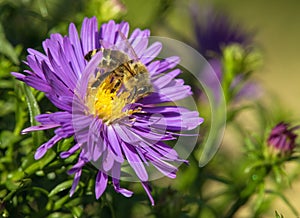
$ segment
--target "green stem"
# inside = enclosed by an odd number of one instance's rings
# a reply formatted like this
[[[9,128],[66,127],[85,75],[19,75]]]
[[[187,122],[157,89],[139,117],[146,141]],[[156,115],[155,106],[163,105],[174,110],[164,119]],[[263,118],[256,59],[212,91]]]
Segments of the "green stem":
[[[241,195],[231,207],[230,209],[224,217],[225,218],[232,218],[237,211],[244,205],[247,203],[251,196],[252,195],[249,195],[245,197],[241,197]]]
[[[240,194],[235,202],[230,208],[223,218],[232,218],[240,208],[246,204],[249,200],[254,193],[255,195],[256,189],[261,183],[264,183],[264,179],[266,175],[267,176],[270,170],[271,169],[268,169],[262,168],[254,174],[249,175],[251,176],[248,184],[245,184],[244,188],[241,190]]]

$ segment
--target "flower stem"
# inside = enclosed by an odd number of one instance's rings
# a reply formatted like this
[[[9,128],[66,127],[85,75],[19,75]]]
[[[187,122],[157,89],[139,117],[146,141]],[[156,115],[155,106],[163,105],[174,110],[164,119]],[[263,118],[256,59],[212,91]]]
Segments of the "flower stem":
[[[240,196],[236,201],[231,207],[229,211],[227,213],[223,218],[232,218],[237,211],[244,205],[247,203],[251,196],[250,194],[249,196],[243,197]]]
[[[232,218],[237,211],[244,205],[248,202],[252,195],[254,195],[258,186],[262,183],[264,183],[264,179],[266,175],[267,176],[270,170],[270,169],[261,168],[261,169],[256,171],[255,173],[251,174],[250,180],[249,181],[247,185],[246,183],[244,187],[241,191],[237,199],[233,205],[230,208],[223,218]]]

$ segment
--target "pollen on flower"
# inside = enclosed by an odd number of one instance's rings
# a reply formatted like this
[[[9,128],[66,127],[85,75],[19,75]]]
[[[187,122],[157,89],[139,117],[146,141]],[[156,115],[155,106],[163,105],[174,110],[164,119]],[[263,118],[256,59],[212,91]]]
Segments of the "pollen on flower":
[[[128,116],[137,111],[130,109],[125,111],[124,108],[127,104],[127,100],[130,94],[129,92],[118,93],[118,89],[113,88],[112,83],[105,81],[97,88],[89,88],[87,98],[87,105],[89,108],[91,113],[100,118],[107,124],[111,124],[114,121],[123,117]]]

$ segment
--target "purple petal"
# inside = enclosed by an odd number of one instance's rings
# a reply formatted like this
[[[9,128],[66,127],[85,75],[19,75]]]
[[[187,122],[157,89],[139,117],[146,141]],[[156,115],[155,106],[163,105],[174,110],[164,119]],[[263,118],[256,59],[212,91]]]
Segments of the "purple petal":
[[[127,129],[126,126],[117,124],[113,126],[115,127],[114,128],[118,134],[119,137],[125,142],[130,143],[128,144],[133,144],[137,143],[141,140],[143,139],[139,136],[135,134],[130,130]]]
[[[100,38],[103,42],[108,44],[110,45],[114,45],[116,32],[116,28],[117,26],[113,20],[110,20],[107,24],[103,24],[101,27],[100,32]],[[105,48],[107,48],[106,46]]]
[[[151,194],[151,189],[148,184],[147,182],[143,182],[141,183],[149,198],[152,206],[156,205],[155,204],[154,200]]]
[[[70,175],[75,173],[82,169],[82,168],[86,163],[86,161],[82,158],[80,158],[84,155],[82,151],[80,154],[80,156],[78,161],[70,170],[69,169],[67,173]]]
[[[179,64],[180,60],[180,58],[176,56],[171,56],[173,57],[169,57],[161,61],[160,64],[159,68],[157,70],[154,75],[161,73],[173,68],[178,64]]]
[[[90,51],[96,48],[96,43],[99,39],[98,38],[98,27],[97,20],[94,16],[93,18],[85,18],[82,25],[81,32],[81,39],[83,51],[84,54],[86,54]]]
[[[153,85],[159,89],[160,89],[166,86],[177,76],[182,72],[178,69],[177,69],[175,70],[174,70],[164,75],[153,81],[152,80]]]
[[[148,30],[141,31],[140,29],[135,29],[131,35],[129,39],[129,41],[137,56],[137,57],[141,57],[141,56],[144,52],[148,45],[148,39],[150,35],[150,31]]]
[[[50,129],[60,126],[60,124],[50,124],[46,125],[42,125],[29,127],[21,131],[21,134],[26,134],[33,131],[38,131],[43,130]]]
[[[102,59],[103,56],[101,52],[97,52],[88,63],[85,67],[81,77],[78,89],[79,98],[82,99],[84,99],[86,94],[87,87],[90,75],[91,75],[91,73],[95,72],[95,71],[99,64]]]
[[[104,171],[107,172],[113,167],[114,163],[115,155],[108,149],[107,149],[103,156],[103,160],[102,165]]]
[[[119,177],[120,179],[121,164],[119,163],[115,163],[112,168],[112,180],[115,191],[122,194],[123,196],[127,197],[131,197],[133,193],[132,191],[122,188],[120,188]]]
[[[115,154],[115,161],[119,162],[120,163],[124,162],[124,160],[120,145],[120,143],[117,136],[113,126],[107,126],[106,133],[107,133],[108,141],[112,150]]]
[[[85,62],[84,57],[82,46],[79,38],[78,33],[74,24],[72,22],[69,26],[69,35],[70,41],[74,50],[74,51],[76,58],[78,65],[79,63],[80,72],[82,72],[85,66]]]
[[[48,60],[48,57],[42,53],[36,50],[29,48],[28,50],[27,48],[27,52],[32,55],[36,57],[39,62],[46,61]]]
[[[127,22],[123,22],[119,24],[118,32],[119,30],[126,38],[128,37],[129,29],[129,24]],[[120,34],[117,34],[117,36],[115,42],[116,44],[123,43],[124,40]]]
[[[158,69],[160,65],[160,61],[154,61],[148,64],[146,64],[146,67],[150,74],[150,76],[155,75],[157,70]]]
[[[24,80],[26,76],[23,74],[16,72],[11,72],[11,75],[22,81]]]
[[[36,152],[34,158],[37,160],[43,157],[49,148],[50,149],[55,144],[62,139],[62,138],[56,135],[55,136],[50,139],[50,140],[39,147]]]
[[[192,95],[191,88],[190,86],[184,85],[178,85],[176,86],[172,86],[168,87],[158,90],[158,93],[154,93],[140,100],[139,102],[143,104],[156,104],[168,102],[174,102],[181,99],[188,97],[188,96]]]
[[[70,190],[70,197],[73,195],[80,180],[80,178],[82,170],[80,168],[80,170],[76,172],[74,178],[72,186]]]
[[[108,178],[107,174],[103,173],[102,171],[98,171],[97,177],[96,178],[95,189],[96,199],[99,199],[101,195],[102,195],[106,188],[108,180]]]
[[[60,153],[60,157],[64,159],[67,158],[73,154],[78,150],[79,150],[81,146],[82,145],[78,143],[76,144],[67,151],[63,152]]]
[[[103,146],[103,140],[101,136],[100,137],[102,122],[100,119],[96,118],[95,118],[90,125],[89,131],[87,137],[87,151],[86,155],[90,156],[89,160],[93,159],[91,160],[97,161],[104,149]]]
[[[160,52],[162,48],[162,44],[160,42],[156,42],[151,45],[151,46],[146,49],[141,57],[141,62],[145,64],[149,63],[151,61],[155,58],[157,57],[157,56]]]
[[[72,136],[73,134],[74,136],[74,130],[72,125],[70,124],[66,124],[64,125],[60,128],[58,128],[53,132],[57,135],[63,138],[68,138]]]
[[[147,181],[148,179],[148,175],[144,166],[144,165],[136,151],[134,147],[125,143],[122,143],[122,148],[127,159],[130,165],[134,170],[137,175],[141,181]]]

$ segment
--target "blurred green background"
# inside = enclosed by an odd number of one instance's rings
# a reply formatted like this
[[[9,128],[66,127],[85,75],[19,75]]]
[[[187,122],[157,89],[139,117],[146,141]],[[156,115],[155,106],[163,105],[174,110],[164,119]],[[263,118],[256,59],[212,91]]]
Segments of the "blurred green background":
[[[53,32],[67,33],[67,27],[70,22],[75,22],[79,28],[84,16],[91,16],[96,15],[100,23],[113,18],[128,21],[131,25],[131,30],[136,27],[143,28],[150,28],[153,35],[170,37],[180,40],[188,40],[193,45],[195,40],[188,8],[191,2],[182,0],[150,0],[146,1],[124,0],[123,4],[116,1],[94,0],[85,1],[81,0],[0,0],[0,18],[1,22],[0,29],[0,52],[5,55],[1,60],[1,89],[10,88],[12,79],[9,72],[14,70],[18,71],[24,67],[23,65],[18,69],[20,59],[24,59],[26,55],[26,48],[31,47],[41,50],[41,42]],[[262,98],[273,103],[273,107],[280,105],[295,118],[295,123],[299,124],[300,108],[299,93],[300,74],[299,70],[300,66],[299,54],[300,50],[300,2],[296,0],[281,1],[277,0],[273,1],[269,0],[264,1],[256,0],[249,1],[229,0],[216,0],[212,1],[192,1],[199,3],[199,8],[209,5],[214,5],[228,13],[232,20],[247,29],[255,32],[255,40],[262,51],[264,58],[263,66],[254,76],[262,88]],[[300,182],[287,191],[288,196],[297,204],[300,200]],[[6,110],[14,110],[9,103],[5,91],[1,91],[1,113],[5,115]],[[290,210],[278,200],[272,208],[277,209],[287,217],[292,217]],[[1,129],[7,128],[12,129],[10,120],[12,116],[1,118]],[[266,217],[271,217],[275,213],[271,212]],[[117,7],[111,7],[117,3]],[[99,8],[100,3],[104,7]]]

